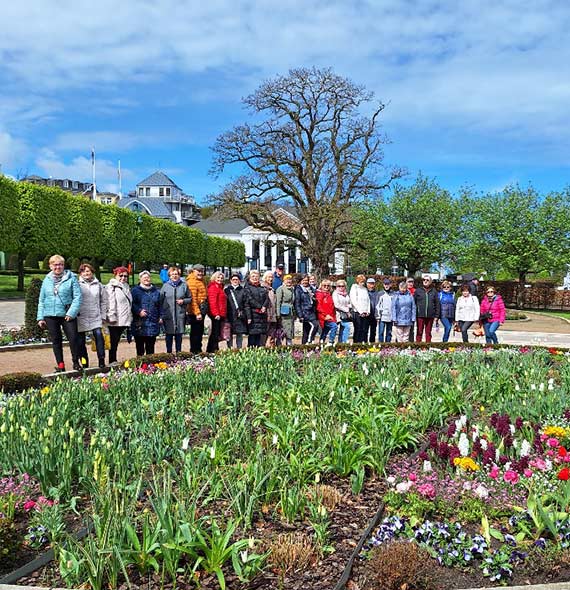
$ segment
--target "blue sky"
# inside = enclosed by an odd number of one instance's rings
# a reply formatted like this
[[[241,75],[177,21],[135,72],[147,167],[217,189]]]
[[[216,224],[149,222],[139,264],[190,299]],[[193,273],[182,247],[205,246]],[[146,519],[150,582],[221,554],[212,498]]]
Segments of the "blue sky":
[[[566,2],[542,0],[532,2],[472,0],[439,2],[431,0],[382,1],[290,0],[211,0],[207,2],[180,0],[27,1],[3,3],[0,45],[0,162],[3,172],[15,176],[29,174],[90,181],[90,149],[96,147],[98,187],[115,191],[117,160],[121,160],[124,193],[153,171],[161,169],[201,202],[228,180],[209,177],[212,144],[220,133],[249,119],[239,100],[265,80],[299,66],[328,67],[375,92],[376,97],[387,104],[382,123],[392,143],[386,147],[386,162],[406,167],[412,179],[420,170],[453,192],[466,183],[482,191],[499,190],[511,182],[531,183],[541,191],[560,190],[570,183],[570,35],[570,6]]]

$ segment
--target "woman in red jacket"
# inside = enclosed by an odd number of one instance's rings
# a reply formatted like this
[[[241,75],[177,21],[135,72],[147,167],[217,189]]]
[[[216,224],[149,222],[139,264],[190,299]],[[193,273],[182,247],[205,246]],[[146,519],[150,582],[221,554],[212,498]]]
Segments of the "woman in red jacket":
[[[217,271],[212,274],[207,290],[208,296],[209,315],[212,321],[212,325],[206,351],[210,353],[219,350],[219,341],[221,337],[221,329],[227,315],[227,298],[224,289],[224,276],[222,272]]]
[[[321,328],[320,342],[324,342],[328,334],[330,344],[334,344],[337,330],[336,315],[335,307],[331,291],[332,283],[328,280],[323,280],[315,294],[316,302],[317,317]]]

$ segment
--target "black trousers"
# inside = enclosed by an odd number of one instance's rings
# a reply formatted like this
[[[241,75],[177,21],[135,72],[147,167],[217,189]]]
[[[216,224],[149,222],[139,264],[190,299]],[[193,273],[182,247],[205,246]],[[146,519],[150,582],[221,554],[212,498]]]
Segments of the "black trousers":
[[[366,342],[368,333],[369,320],[369,316],[362,316],[358,313],[354,313],[354,327],[353,342],[356,343]]]
[[[204,319],[198,320],[195,315],[189,315],[190,335],[190,352],[195,354],[202,353],[202,342],[204,331]]]
[[[104,337],[101,328],[95,328],[92,332],[93,338],[95,339],[97,355],[99,361],[105,361],[105,350]],[[85,367],[89,367],[89,359],[86,344],[86,336],[87,332],[78,332],[78,351],[80,359],[85,359]]]
[[[462,341],[465,343],[469,341],[468,331],[472,325],[473,325],[474,321],[458,321],[458,323],[461,329],[462,337]]]
[[[208,340],[207,347],[207,352],[211,353],[215,352],[219,350],[219,342],[221,331],[222,324],[223,320],[221,319],[216,320],[215,318],[212,318],[212,323]]]
[[[63,330],[69,342],[73,361],[74,363],[79,361],[77,322],[76,318],[66,322],[64,317],[56,316],[49,316],[44,318],[46,323],[50,338],[52,342],[52,347],[57,364],[64,363],[63,352],[63,339],[61,330]]]
[[[156,336],[135,336],[134,338],[136,346],[136,352],[137,356],[141,356],[153,354],[155,353],[155,348]]]
[[[316,319],[312,320],[304,320],[302,326],[303,324],[302,344],[309,344],[313,342],[315,338],[319,335],[320,331],[320,326],[318,321]]]
[[[117,361],[117,352],[122,333],[126,330],[126,326],[109,326],[110,340],[109,363],[113,363]]]
[[[367,341],[373,344],[376,340],[378,323],[376,319],[372,314],[368,318],[368,326]]]

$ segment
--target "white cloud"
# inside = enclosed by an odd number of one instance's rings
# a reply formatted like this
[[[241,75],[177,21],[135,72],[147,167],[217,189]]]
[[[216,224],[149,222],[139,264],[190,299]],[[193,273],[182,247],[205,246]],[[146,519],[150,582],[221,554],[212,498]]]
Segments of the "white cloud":
[[[0,128],[0,171],[16,167],[22,162],[27,152],[27,147],[24,142],[14,137],[10,134]]]
[[[36,159],[36,166],[45,176],[54,178],[78,180],[84,182],[90,182],[92,178],[92,168],[91,157],[81,156],[74,157],[71,161],[67,162],[63,161],[58,154],[50,150],[43,150],[42,154]],[[118,182],[117,163],[104,159],[96,159],[96,178],[97,186],[100,190],[113,192],[117,190]],[[124,193],[126,186],[125,181],[129,184],[135,177],[134,173],[130,170],[122,167],[121,171]]]

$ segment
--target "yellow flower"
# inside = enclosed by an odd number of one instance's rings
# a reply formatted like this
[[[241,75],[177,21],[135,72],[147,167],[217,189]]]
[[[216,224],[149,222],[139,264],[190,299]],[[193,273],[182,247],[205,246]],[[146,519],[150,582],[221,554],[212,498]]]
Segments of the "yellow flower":
[[[130,366],[130,361],[128,360],[127,359],[124,363],[124,367],[128,369]]]
[[[565,428],[557,426],[548,426],[544,428],[543,434],[550,437],[563,438],[568,434]]]
[[[50,387],[49,386],[45,386],[40,390],[40,394],[43,396],[47,395],[50,391]]]
[[[469,457],[456,457],[454,460],[454,465],[457,466],[466,471],[476,471],[481,468]]]

